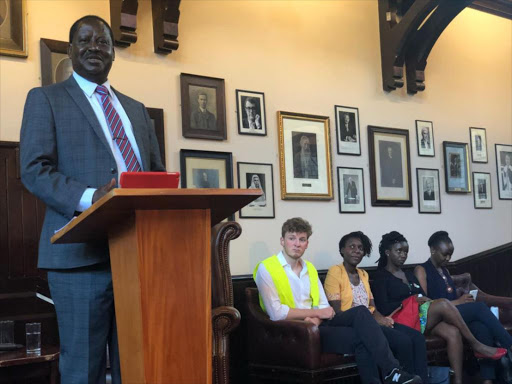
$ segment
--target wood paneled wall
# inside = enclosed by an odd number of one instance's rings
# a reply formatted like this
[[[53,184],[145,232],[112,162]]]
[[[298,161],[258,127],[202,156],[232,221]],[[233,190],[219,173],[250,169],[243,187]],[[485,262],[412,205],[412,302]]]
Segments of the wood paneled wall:
[[[46,272],[37,269],[37,250],[44,212],[44,204],[27,191],[21,182],[19,163],[19,142],[0,142],[0,293],[18,291],[24,287],[28,290],[36,291],[39,285],[45,291],[44,282],[46,278]]]

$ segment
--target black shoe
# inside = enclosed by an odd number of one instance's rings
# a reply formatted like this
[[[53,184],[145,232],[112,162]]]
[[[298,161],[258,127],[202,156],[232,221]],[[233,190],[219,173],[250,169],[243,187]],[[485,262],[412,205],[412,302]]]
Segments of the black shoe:
[[[398,368],[394,368],[384,379],[384,383],[389,384],[395,383],[398,384],[422,384],[423,382],[419,376],[410,374]]]

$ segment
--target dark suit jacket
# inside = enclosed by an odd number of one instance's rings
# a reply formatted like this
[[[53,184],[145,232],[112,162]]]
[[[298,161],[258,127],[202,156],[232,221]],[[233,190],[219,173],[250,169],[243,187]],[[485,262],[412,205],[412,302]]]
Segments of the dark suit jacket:
[[[435,200],[435,195],[434,191],[432,191],[429,193],[426,189],[424,192],[424,200]]]
[[[340,124],[340,140],[343,141],[350,141],[349,138],[354,140],[355,142],[357,139],[355,125],[354,121],[350,120],[348,123],[348,132],[344,122],[343,120]]]
[[[217,129],[215,116],[207,110],[204,112],[199,110],[192,112],[190,124],[191,128],[196,129],[215,130]]]
[[[109,258],[107,242],[52,245],[50,239],[56,229],[60,229],[72,218],[83,193],[87,187],[97,188],[118,177],[116,163],[102,129],[91,106],[74,78],[70,76],[69,80],[46,87],[32,89],[27,96],[22,123],[20,144],[21,154],[21,179],[26,188],[46,204],[46,211],[39,246],[38,268],[67,269],[104,262]],[[147,171],[165,171],[161,162],[157,140],[148,114],[144,105],[114,90],[132,124],[134,136],[140,152],[142,170]]]

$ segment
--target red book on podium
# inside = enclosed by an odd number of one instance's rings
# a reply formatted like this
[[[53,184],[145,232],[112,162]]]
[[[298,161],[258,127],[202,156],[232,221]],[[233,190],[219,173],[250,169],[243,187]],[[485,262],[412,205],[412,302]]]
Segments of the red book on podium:
[[[122,172],[119,183],[121,188],[156,188],[160,189],[171,188],[178,188],[180,175],[179,172]]]

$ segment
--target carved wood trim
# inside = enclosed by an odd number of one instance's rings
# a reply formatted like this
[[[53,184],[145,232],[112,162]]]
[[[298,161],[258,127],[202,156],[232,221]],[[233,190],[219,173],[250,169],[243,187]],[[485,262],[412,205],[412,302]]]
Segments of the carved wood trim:
[[[179,8],[181,0],[152,0],[153,31],[154,33],[154,49],[155,53],[159,53],[168,54],[178,49],[179,45],[178,38],[178,25],[180,13]]]
[[[509,19],[512,19],[512,0],[475,0],[470,6],[471,8]]]
[[[453,19],[465,8],[475,0],[444,1],[436,0],[379,0],[378,7],[379,17],[381,52],[381,60],[383,87],[384,91],[391,91],[404,86],[403,71],[404,64],[406,68],[407,89],[408,93],[414,94],[425,89],[425,69],[429,53],[440,35]]]
[[[110,7],[111,27],[114,34],[114,45],[120,47],[127,47],[136,42],[137,38],[136,30],[137,26],[136,18],[138,9],[138,0],[110,0]]]

